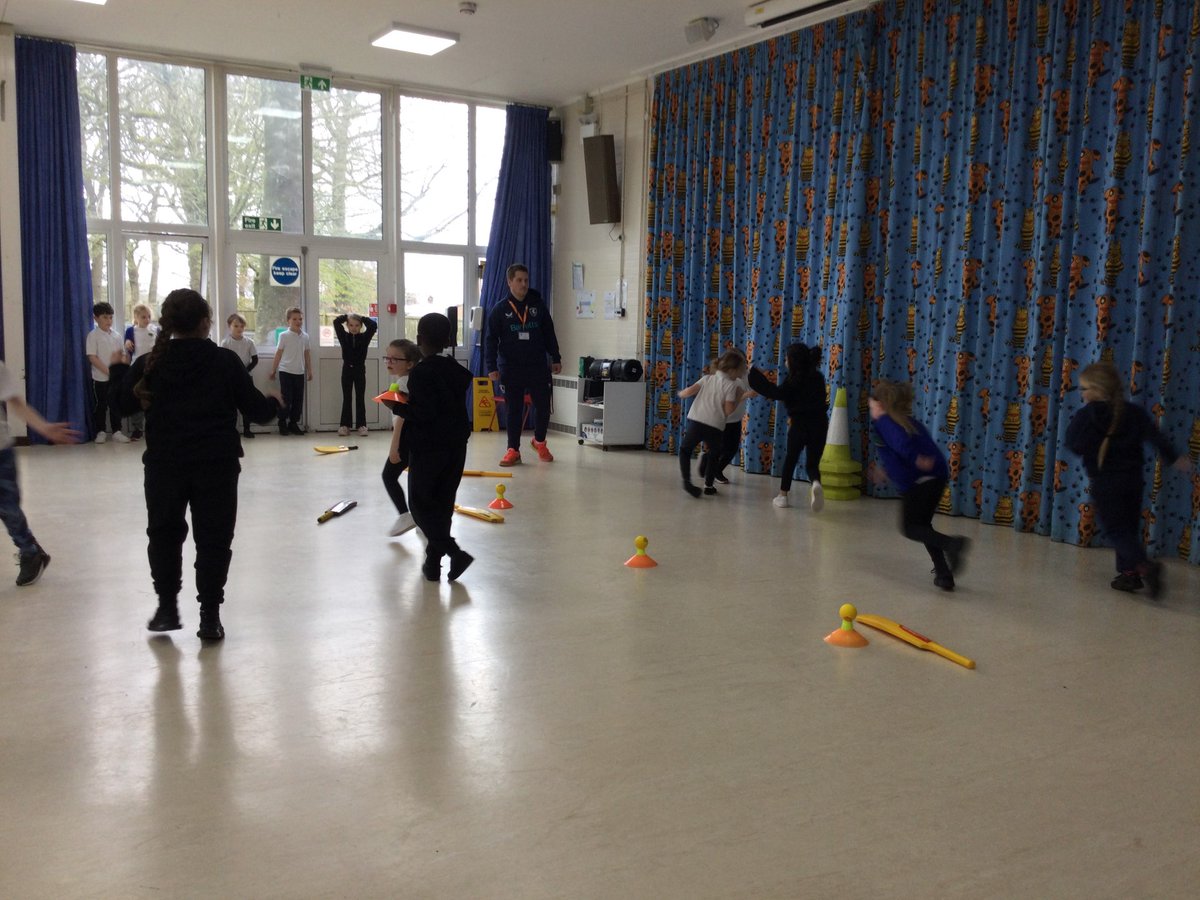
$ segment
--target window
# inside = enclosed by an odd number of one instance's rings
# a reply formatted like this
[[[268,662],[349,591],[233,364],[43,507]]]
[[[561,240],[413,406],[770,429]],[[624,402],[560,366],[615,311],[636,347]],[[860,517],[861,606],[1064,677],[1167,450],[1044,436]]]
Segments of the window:
[[[278,218],[283,233],[304,233],[301,90],[297,81],[287,82],[235,75],[226,78],[226,140],[228,164],[228,222],[233,229],[241,228],[243,215]]]
[[[338,346],[332,324],[334,319],[342,314],[356,313],[362,316],[368,315],[371,305],[377,302],[378,292],[378,262],[369,260],[329,259],[319,260],[319,301],[320,309],[319,346],[328,347]],[[377,346],[378,338],[374,338],[371,346]],[[316,329],[309,328],[310,334]]]
[[[301,277],[288,285],[279,284],[271,275],[275,256],[261,253],[241,253],[236,255],[236,309],[247,321],[246,333],[258,344],[274,346],[277,342],[277,335],[288,328],[284,314],[289,307],[303,308],[302,298],[303,267],[300,268]],[[310,331],[310,324],[306,323],[305,331]]]
[[[108,301],[109,297],[109,290],[107,270],[108,237],[104,234],[88,232],[88,248],[91,270],[91,278],[93,302]]]
[[[382,99],[378,93],[335,89],[311,94],[313,115],[312,136],[314,233],[326,236],[382,239],[383,218]]]
[[[404,96],[400,103],[401,151],[400,218],[402,240],[463,245],[467,242],[468,178],[467,104]]]
[[[139,303],[147,304],[157,320],[162,300],[171,291],[182,288],[190,288],[203,293],[204,243],[198,240],[167,240],[145,237],[129,237],[125,241],[124,271],[125,275],[124,294],[124,322],[133,322],[132,308]]]
[[[433,312],[444,314],[451,308],[455,309],[458,322],[458,337],[455,342],[461,345],[464,286],[463,281],[463,257],[456,255],[441,255],[418,253],[404,253],[405,302],[404,307],[405,325],[404,336],[415,341],[417,324],[422,315]]]
[[[476,138],[475,161],[476,192],[476,219],[475,240],[477,245],[486,245],[489,241],[495,203],[495,199],[506,131],[506,110],[480,106],[476,111]]]
[[[205,75],[201,68],[120,58],[118,65],[121,165],[121,215],[124,220],[144,223],[206,225],[208,220],[206,148]]]
[[[90,217],[106,219],[110,217],[111,189],[111,165],[108,115],[109,109],[106,57],[98,54],[78,53],[77,58],[77,74],[83,159],[83,173],[86,213]]]

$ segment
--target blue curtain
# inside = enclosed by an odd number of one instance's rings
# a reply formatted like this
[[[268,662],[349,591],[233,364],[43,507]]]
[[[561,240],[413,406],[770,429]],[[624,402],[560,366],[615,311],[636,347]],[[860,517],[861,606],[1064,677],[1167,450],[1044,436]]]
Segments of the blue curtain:
[[[528,267],[531,287],[539,291],[549,306],[551,298],[552,267],[550,233],[550,165],[547,152],[546,131],[549,109],[509,104],[506,110],[506,131],[481,294],[485,320],[493,307],[507,296],[506,268],[511,264],[522,263]],[[472,347],[471,368],[476,375],[485,375],[481,332]]]
[[[27,401],[50,421],[68,421],[82,427],[88,422],[90,385],[83,345],[92,322],[92,295],[85,212],[79,111],[74,46],[20,36],[16,40],[16,60],[19,172]]]
[[[1200,133],[1200,0],[1175,3],[885,0],[871,9],[664,74],[656,81],[650,134],[645,349],[652,394],[648,420],[651,449],[674,452],[681,431],[679,389],[725,346],[744,347],[758,366],[775,374],[791,341],[821,345],[829,387],[848,389],[852,455],[869,463],[866,399],[872,379],[912,380],[917,392],[916,415],[939,436],[951,463],[951,479],[940,509],[1087,546],[1097,536],[1081,461],[1059,448],[1067,423],[1079,406],[1077,370],[1100,358],[1112,360],[1131,384],[1132,400],[1148,409],[1179,448],[1200,459],[1200,226],[1200,163],[1189,142]],[[1144,503],[1145,536],[1154,551],[1200,562],[1200,476],[1181,477],[1155,462]],[[778,405],[758,398],[749,405],[742,448],[748,471],[778,474],[787,422]]]

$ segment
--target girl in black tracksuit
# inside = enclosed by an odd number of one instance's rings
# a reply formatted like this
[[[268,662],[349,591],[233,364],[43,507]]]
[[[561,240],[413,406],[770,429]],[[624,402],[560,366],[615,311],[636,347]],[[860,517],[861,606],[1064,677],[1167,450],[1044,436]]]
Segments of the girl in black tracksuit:
[[[783,402],[789,417],[786,450],[780,484],[780,494],[772,501],[777,508],[790,506],[789,494],[795,468],[802,450],[806,453],[806,469],[811,485],[811,508],[817,512],[823,507],[823,491],[820,484],[819,463],[824,450],[828,427],[826,388],[824,379],[818,368],[821,352],[818,346],[810,348],[801,343],[793,343],[787,349],[785,358],[788,374],[784,381],[776,386],[757,367],[750,370],[749,383],[752,390],[763,396]]]
[[[1101,525],[1115,548],[1117,575],[1110,584],[1115,590],[1134,591],[1146,586],[1150,598],[1158,597],[1161,587],[1161,564],[1148,559],[1138,528],[1144,489],[1143,468],[1144,464],[1143,443],[1151,443],[1165,461],[1171,461],[1175,468],[1187,472],[1191,467],[1187,456],[1178,454],[1144,409],[1127,401],[1121,379],[1110,363],[1095,363],[1085,368],[1080,374],[1080,386],[1085,405],[1070,421],[1065,437],[1067,448],[1083,457],[1085,468],[1091,479],[1091,493]]]
[[[367,353],[379,325],[372,319],[354,314],[337,316],[333,323],[335,334],[342,349],[343,366],[341,375],[342,403],[339,434],[347,434],[352,426],[351,411],[352,393],[354,404],[354,426],[362,436],[366,436],[365,379]],[[348,322],[353,330],[347,331]]]
[[[408,401],[391,405],[394,413],[405,419],[404,438],[409,450],[409,507],[415,522],[428,541],[422,572],[429,581],[439,581],[442,556],[449,557],[448,580],[455,581],[473,561],[473,557],[459,547],[451,535],[451,523],[457,489],[462,477],[471,428],[466,405],[466,394],[472,383],[471,373],[451,358],[440,354],[451,342],[450,323],[446,316],[431,312],[418,321],[417,342],[424,356],[412,369],[408,378]]]
[[[211,310],[201,295],[190,289],[172,291],[163,301],[160,318],[161,330],[152,350],[121,373],[117,401],[125,415],[144,408],[146,449],[143,455],[147,512],[148,558],[159,605],[147,629],[158,632],[181,629],[177,600],[182,584],[182,545],[188,534],[186,515],[189,508],[196,550],[195,569],[201,622],[198,637],[215,641],[225,637],[220,617],[236,521],[241,448],[238,430],[238,413],[261,425],[277,418],[282,400],[277,393],[269,398],[257,390],[240,357],[210,341]]]

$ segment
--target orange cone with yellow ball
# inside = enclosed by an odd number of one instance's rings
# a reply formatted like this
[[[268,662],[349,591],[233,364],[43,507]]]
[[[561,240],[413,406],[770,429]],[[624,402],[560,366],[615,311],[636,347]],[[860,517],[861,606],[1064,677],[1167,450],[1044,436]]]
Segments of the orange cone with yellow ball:
[[[488,504],[489,509],[508,509],[513,508],[513,504],[505,498],[505,486],[502,484],[497,484],[495,489],[497,497]]]
[[[854,648],[860,648],[868,645],[869,641],[855,630],[853,623],[857,615],[857,609],[853,604],[847,603],[838,608],[842,621],[841,626],[824,638],[825,642],[835,646]]]
[[[646,548],[648,544],[648,539],[644,535],[640,535],[635,538],[635,546],[636,550],[635,554],[624,563],[625,566],[635,568],[649,568],[658,566],[657,562],[646,554]]]

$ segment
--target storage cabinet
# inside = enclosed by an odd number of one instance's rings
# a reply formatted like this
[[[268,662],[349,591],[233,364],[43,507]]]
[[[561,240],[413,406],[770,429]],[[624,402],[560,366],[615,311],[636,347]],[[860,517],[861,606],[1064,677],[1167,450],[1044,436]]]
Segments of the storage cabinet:
[[[605,451],[610,446],[635,445],[644,447],[646,382],[619,382],[584,378],[579,380],[578,397],[578,438],[581,445],[587,442],[599,444]]]

